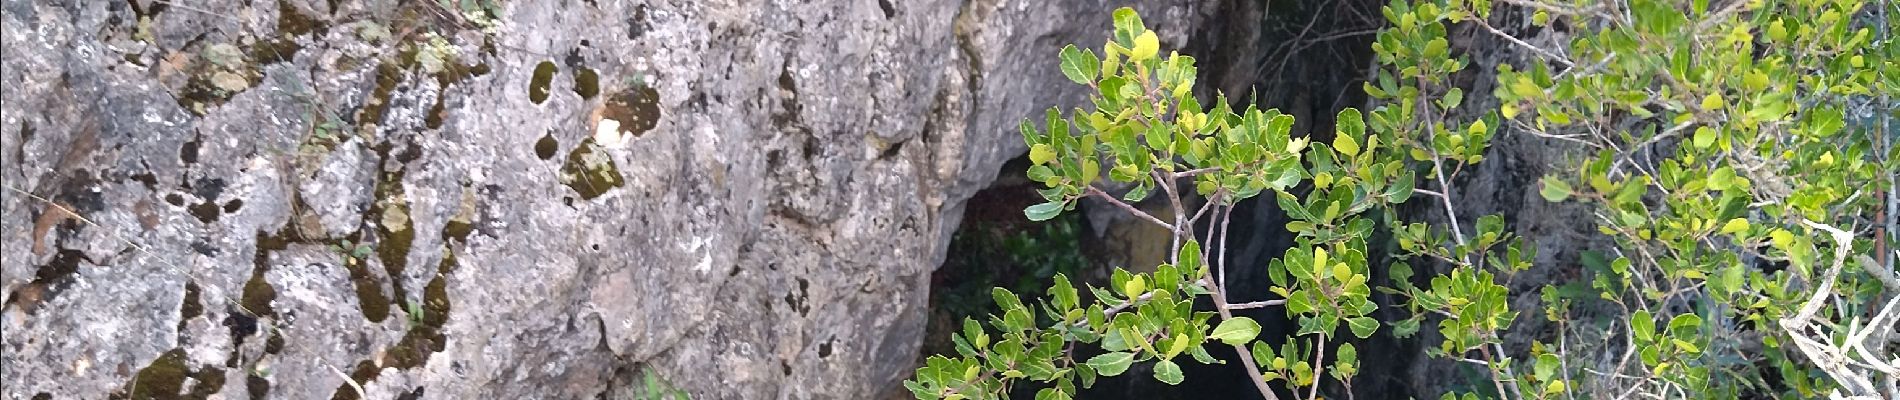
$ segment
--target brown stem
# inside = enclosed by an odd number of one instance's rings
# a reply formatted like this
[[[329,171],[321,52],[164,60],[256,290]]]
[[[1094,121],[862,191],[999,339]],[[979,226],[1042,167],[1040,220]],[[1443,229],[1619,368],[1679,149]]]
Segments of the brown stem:
[[[1163,221],[1127,203],[1120,200],[1093,186],[1087,188],[1087,195],[1096,196],[1105,200],[1114,205],[1127,211],[1136,216],[1161,226],[1172,231],[1176,229],[1174,225]]]

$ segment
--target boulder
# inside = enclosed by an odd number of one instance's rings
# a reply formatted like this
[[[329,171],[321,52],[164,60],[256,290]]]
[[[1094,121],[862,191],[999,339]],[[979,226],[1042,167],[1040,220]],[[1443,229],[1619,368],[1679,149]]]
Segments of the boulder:
[[[700,398],[866,398],[891,395],[915,367],[929,282],[966,200],[1023,149],[1014,125],[1048,106],[1076,104],[1085,88],[1063,80],[1053,54],[1065,43],[1099,44],[1108,33],[1110,2],[1098,0],[617,1],[98,1],[0,0],[0,93],[0,215],[4,262],[0,262],[1,398],[14,399],[128,397],[417,398],[613,398],[644,389],[644,376]],[[1204,16],[1205,0],[1142,0],[1133,5],[1177,47]]]

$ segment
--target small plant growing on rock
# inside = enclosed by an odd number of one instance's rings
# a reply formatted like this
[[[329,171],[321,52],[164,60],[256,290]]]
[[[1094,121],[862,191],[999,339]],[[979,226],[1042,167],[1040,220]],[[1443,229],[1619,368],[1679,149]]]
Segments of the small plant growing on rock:
[[[1114,37],[1101,54],[1069,46],[1060,53],[1062,71],[1069,80],[1092,87],[1091,110],[1049,111],[1042,129],[1026,122],[1021,127],[1033,164],[1027,175],[1048,187],[1040,192],[1047,201],[1024,210],[1030,220],[1046,220],[1074,207],[1082,198],[1095,197],[1172,232],[1172,259],[1149,273],[1113,272],[1109,287],[1078,290],[1060,276],[1048,291],[1050,301],[1030,307],[1005,288],[992,291],[1001,313],[990,318],[994,336],[977,321],[967,320],[956,341],[957,357],[932,356],[907,387],[922,399],[994,398],[1007,393],[1016,380],[1046,382],[1037,398],[1069,398],[1101,377],[1124,374],[1136,362],[1153,363],[1153,378],[1174,385],[1185,380],[1179,362],[1216,363],[1202,345],[1216,343],[1234,348],[1262,396],[1277,399],[1273,384],[1315,396],[1323,376],[1348,384],[1358,370],[1356,351],[1343,337],[1369,338],[1382,324],[1374,318],[1366,240],[1377,220],[1367,212],[1411,199],[1416,173],[1395,148],[1416,143],[1393,129],[1370,131],[1359,110],[1344,109],[1330,144],[1292,135],[1293,117],[1274,110],[1233,110],[1223,95],[1205,107],[1193,96],[1195,60],[1178,54],[1161,55],[1157,35],[1146,28],[1132,9],[1114,12]],[[1226,265],[1223,235],[1236,202],[1265,194],[1297,221],[1286,227],[1298,235],[1297,246],[1268,266],[1277,298],[1243,301],[1263,294],[1228,292]],[[1490,275],[1482,274],[1444,285],[1442,297],[1476,319],[1510,321],[1488,290]],[[1299,323],[1295,337],[1276,349],[1259,340],[1260,324],[1234,310],[1279,307]],[[1129,203],[1160,194],[1173,209],[1172,222],[1140,210]],[[1106,353],[1078,361],[1076,343],[1100,346]],[[1197,195],[1208,200],[1196,210],[1187,208],[1182,198]],[[1211,297],[1213,311],[1194,310],[1194,298]],[[1487,245],[1457,251],[1466,257],[1492,248]],[[1133,187],[1125,193],[1111,194],[1110,184]],[[1309,181],[1313,189],[1301,196],[1293,189]],[[1477,296],[1485,307],[1463,307],[1475,302],[1457,296]],[[1490,232],[1488,239],[1503,242],[1502,232]],[[1328,342],[1341,343],[1326,359]],[[1038,313],[1053,322],[1036,324]]]
[[[1099,54],[1069,45],[1059,54],[1063,76],[1092,90],[1088,109],[1049,110],[1040,128],[1026,121],[1021,128],[1044,203],[1024,209],[1029,220],[1048,220],[1092,197],[1172,232],[1173,258],[1150,273],[1115,271],[1107,287],[1078,288],[1059,276],[1039,304],[1025,304],[1009,289],[991,291],[998,311],[983,322],[970,318],[953,338],[957,354],[931,357],[904,386],[921,399],[1003,398],[1024,381],[1036,382],[1038,399],[1066,399],[1103,376],[1122,375],[1135,363],[1151,363],[1155,380],[1182,383],[1181,361],[1217,363],[1202,346],[1215,343],[1233,347],[1262,398],[1319,398],[1323,378],[1350,392],[1359,368],[1352,338],[1365,339],[1385,328],[1401,338],[1436,325],[1429,355],[1479,367],[1485,380],[1444,398],[1554,399],[1575,397],[1578,391],[1670,398],[1796,397],[1877,398],[1900,397],[1900,362],[1891,350],[1900,301],[1895,259],[1897,148],[1889,126],[1900,42],[1872,32],[1898,20],[1899,7],[1871,13],[1858,1],[1502,1],[1545,28],[1559,22],[1576,37],[1564,48],[1541,48],[1491,26],[1492,1],[1394,1],[1382,11],[1389,24],[1372,45],[1380,66],[1364,90],[1377,101],[1373,111],[1340,110],[1331,140],[1292,134],[1293,118],[1273,110],[1232,109],[1224,95],[1205,107],[1193,95],[1195,60],[1176,54],[1161,55],[1156,36],[1130,8],[1115,10],[1113,37]],[[1556,282],[1537,293],[1557,341],[1531,343],[1528,352],[1507,352],[1503,338],[1523,316],[1507,283],[1534,265],[1535,249],[1509,230],[1502,214],[1460,219],[1457,177],[1482,162],[1501,129],[1589,148],[1575,174],[1547,175],[1534,191],[1550,202],[1584,202],[1615,246],[1565,263],[1585,265],[1584,282]],[[1224,236],[1236,201],[1268,195],[1287,215],[1297,244],[1267,266],[1226,265]],[[1448,31],[1460,23],[1536,56],[1525,66],[1498,65],[1494,109],[1471,110],[1463,88],[1448,79],[1468,66],[1449,46]],[[1260,324],[1233,311],[1259,307],[1283,311],[1299,328],[1277,348],[1262,341]],[[1226,275],[1235,268],[1267,268],[1271,293],[1230,293]],[[1444,216],[1440,224],[1400,220],[1392,207],[1418,197]],[[1397,296],[1408,317],[1384,322],[1374,318],[1373,289]],[[1373,287],[1370,258],[1388,247],[1390,286]],[[1164,219],[1129,204],[1158,194],[1174,211]],[[1584,329],[1607,344],[1572,343],[1567,334]],[[1393,246],[1367,246],[1375,231],[1388,233]],[[1082,359],[1077,345],[1098,346],[1104,353]],[[1412,262],[1431,266],[1427,277],[1415,277]],[[1610,310],[1608,320],[1575,310]],[[1192,306],[1205,295],[1212,310]],[[1207,200],[1188,208],[1190,195]]]

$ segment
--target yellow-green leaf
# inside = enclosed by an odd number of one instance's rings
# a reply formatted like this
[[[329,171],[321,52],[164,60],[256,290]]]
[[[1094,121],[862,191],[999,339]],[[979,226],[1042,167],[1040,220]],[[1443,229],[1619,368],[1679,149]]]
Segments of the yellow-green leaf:
[[[1354,137],[1344,132],[1336,134],[1332,144],[1335,149],[1342,154],[1349,157],[1356,156],[1360,149],[1359,145]]]
[[[1170,347],[1163,358],[1166,359],[1171,359],[1189,347],[1189,337],[1184,333],[1178,333],[1172,340]]]
[[[1152,58],[1158,53],[1159,47],[1158,38],[1153,31],[1147,31],[1136,37],[1134,47],[1130,52],[1130,60],[1137,62],[1144,61]]]
[[[1147,291],[1147,283],[1143,275],[1137,275],[1132,279],[1125,283],[1123,287],[1123,295],[1132,298],[1138,297]]]
[[[1714,129],[1707,126],[1701,126],[1696,129],[1693,138],[1693,143],[1696,148],[1705,149],[1712,145],[1716,139],[1717,134]]]
[[[1725,106],[1725,102],[1719,93],[1712,93],[1704,97],[1700,104],[1702,109],[1711,111],[1720,109]]]
[[[1545,394],[1556,394],[1561,393],[1566,390],[1566,385],[1564,381],[1560,380],[1549,381],[1544,390]]]
[[[1047,144],[1035,144],[1031,149],[1029,154],[1032,163],[1038,165],[1045,164],[1053,160],[1056,155],[1055,151]]]
[[[1540,191],[1540,195],[1550,202],[1561,202],[1567,199],[1572,193],[1572,188],[1566,183],[1554,176],[1546,176],[1541,180],[1542,188]]]

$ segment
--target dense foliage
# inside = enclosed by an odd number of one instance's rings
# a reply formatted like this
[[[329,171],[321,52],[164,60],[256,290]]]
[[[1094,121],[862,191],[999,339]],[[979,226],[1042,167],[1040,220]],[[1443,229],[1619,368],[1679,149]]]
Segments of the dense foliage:
[[[1293,119],[1274,110],[1232,109],[1223,95],[1204,106],[1194,95],[1195,63],[1191,57],[1160,53],[1158,39],[1129,8],[1115,11],[1113,37],[1101,52],[1067,46],[1059,55],[1063,75],[1094,90],[1089,109],[1049,110],[1040,129],[1026,121],[1021,128],[1046,202],[1024,210],[1030,220],[1047,220],[1092,197],[1173,231],[1174,259],[1148,273],[1115,272],[1108,287],[1079,289],[1060,275],[1039,304],[1025,304],[1009,289],[993,290],[997,312],[986,322],[966,320],[953,356],[932,356],[906,386],[922,399],[994,398],[1022,379],[1046,383],[1037,398],[1066,399],[1101,376],[1121,375],[1134,363],[1153,363],[1154,379],[1177,385],[1183,358],[1215,364],[1203,344],[1232,345],[1263,397],[1320,397],[1321,380],[1330,378],[1348,393],[1360,366],[1347,334],[1363,339],[1382,331],[1405,338],[1433,327],[1430,355],[1485,367],[1489,374],[1466,398],[1571,398],[1578,395],[1694,398],[1863,396],[1873,398],[1900,396],[1900,357],[1895,356],[1900,280],[1895,280],[1894,172],[1900,169],[1891,126],[1900,45],[1885,30],[1900,21],[1900,7],[1852,0],[1590,0],[1394,1],[1383,10],[1389,25],[1372,44],[1380,66],[1364,90],[1376,101],[1371,111],[1341,110],[1330,142],[1292,133]],[[1460,218],[1457,178],[1482,161],[1500,133],[1533,136],[1574,149],[1574,161],[1536,183],[1544,200],[1587,210],[1602,238],[1580,259],[1556,260],[1556,266],[1585,266],[1579,282],[1552,282],[1536,294],[1544,307],[1531,316],[1514,309],[1508,282],[1540,259],[1499,215]],[[1286,226],[1298,244],[1266,266],[1225,265],[1223,237],[1234,202],[1268,194],[1293,221]],[[1458,27],[1501,40],[1529,61],[1496,66],[1494,91],[1480,110],[1451,78],[1472,64],[1451,50],[1447,33]],[[1267,267],[1274,301],[1228,303],[1227,270]],[[1264,344],[1259,324],[1233,310],[1276,307],[1298,324],[1296,333],[1277,348]],[[1507,354],[1502,337],[1524,318],[1548,318],[1558,331],[1523,352]],[[1537,45],[1491,25],[1495,12],[1526,15],[1540,28],[1562,33]],[[1397,295],[1410,318],[1383,322],[1372,317],[1374,289]],[[1425,200],[1444,217],[1433,223],[1395,218],[1394,205]],[[1165,220],[1128,204],[1160,194],[1174,210]],[[1371,259],[1385,259],[1390,285],[1371,282]],[[1080,360],[1076,345],[1099,346],[1105,353]],[[1396,243],[1367,245],[1376,229]],[[1198,296],[1209,296],[1212,311],[1191,307]]]

